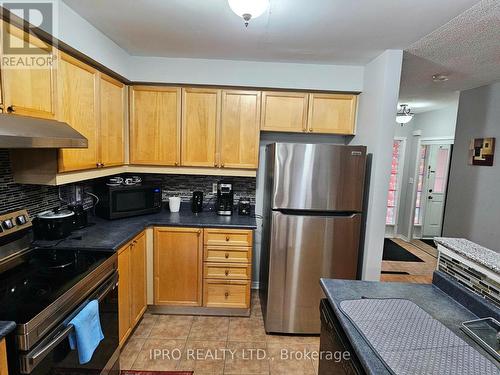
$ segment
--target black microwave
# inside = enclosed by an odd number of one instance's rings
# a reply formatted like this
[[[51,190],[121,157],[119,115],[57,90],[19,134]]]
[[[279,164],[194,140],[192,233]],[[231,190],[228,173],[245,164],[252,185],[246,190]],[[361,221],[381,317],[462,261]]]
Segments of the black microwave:
[[[153,213],[160,212],[162,204],[162,195],[160,185],[146,184],[130,185],[108,186],[105,184],[100,184],[95,188],[95,193],[99,199],[96,209],[96,215],[108,219],[116,219]]]

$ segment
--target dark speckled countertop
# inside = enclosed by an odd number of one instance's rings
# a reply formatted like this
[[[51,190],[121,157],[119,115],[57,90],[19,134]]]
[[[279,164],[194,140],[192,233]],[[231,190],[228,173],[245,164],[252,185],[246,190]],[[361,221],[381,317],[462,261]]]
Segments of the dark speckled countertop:
[[[339,309],[340,302],[346,300],[359,299],[363,297],[372,298],[403,298],[412,301],[444,325],[490,360],[495,363],[493,358],[460,330],[461,323],[467,320],[477,319],[479,317],[467,309],[437,286],[433,285],[386,282],[379,282],[344,280],[321,279],[321,285],[335,314],[339,320],[358,358],[368,374],[384,375],[382,374],[391,374],[355,327]]]
[[[156,226],[170,226],[193,227],[216,228],[251,229],[256,229],[257,226],[255,216],[239,216],[236,212],[231,216],[218,216],[214,211],[207,211],[197,214],[191,212],[188,204],[183,204],[179,213],[172,213],[164,209],[159,213],[114,220],[107,220],[96,217],[89,217],[89,223],[95,224],[74,232],[64,240],[54,241],[36,241],[34,245],[41,246],[49,246],[54,248],[85,249],[115,251],[134,237],[147,227]]]
[[[16,328],[16,323],[11,321],[0,321],[0,340],[6,336]]]

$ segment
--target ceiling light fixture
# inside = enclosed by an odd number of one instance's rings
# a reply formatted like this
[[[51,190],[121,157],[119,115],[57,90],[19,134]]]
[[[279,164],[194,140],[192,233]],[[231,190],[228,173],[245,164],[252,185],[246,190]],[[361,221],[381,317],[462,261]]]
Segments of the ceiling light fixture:
[[[400,124],[402,126],[412,120],[414,114],[411,111],[407,104],[400,104],[400,109],[397,113],[396,118],[396,122]]]
[[[433,82],[444,82],[449,80],[448,75],[444,74],[440,73],[442,74],[434,74],[432,77]]]
[[[247,28],[250,20],[258,17],[264,13],[268,9],[269,5],[269,0],[228,0],[228,3],[232,11],[243,19]]]

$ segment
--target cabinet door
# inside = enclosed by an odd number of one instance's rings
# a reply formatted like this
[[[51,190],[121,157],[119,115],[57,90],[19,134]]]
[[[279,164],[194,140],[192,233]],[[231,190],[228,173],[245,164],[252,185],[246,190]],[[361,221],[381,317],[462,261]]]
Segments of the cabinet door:
[[[98,74],[96,70],[89,66],[65,54],[61,53],[58,71],[59,77],[59,95],[60,120],[66,122],[78,131],[88,139],[88,148],[84,149],[61,149],[59,156],[59,171],[62,172],[76,170],[96,168],[98,161],[98,117],[97,110],[98,106],[97,89],[97,84]]]
[[[216,155],[216,148],[217,130],[219,126],[220,116],[220,101],[221,91],[216,89],[205,89],[183,88],[182,121],[182,133],[181,164],[184,166],[211,167],[218,166],[218,158]]]
[[[268,131],[291,132],[305,132],[307,127],[308,93],[277,92],[262,92],[262,109],[261,130]]]
[[[334,134],[353,135],[355,132],[355,122],[357,95],[335,94],[310,94],[309,104],[308,127],[308,131],[314,133],[325,133]]]
[[[56,115],[56,87],[55,83],[56,59],[57,51],[49,45],[32,35],[26,33],[14,26],[4,23],[5,38],[9,38],[9,45],[14,46],[24,46],[32,48],[38,54],[43,56],[43,60],[55,62],[39,69],[31,67],[5,67],[2,71],[2,76],[4,93],[4,103],[9,107],[5,110],[10,113],[15,114],[48,119],[54,119]]]
[[[154,233],[154,304],[161,305],[202,306],[202,230],[195,228],[155,228]]]
[[[228,91],[224,90],[222,93],[222,108],[220,138],[220,167],[257,169],[258,163],[259,139],[260,131],[259,127],[260,123],[260,104],[261,96],[260,92],[248,91]]]
[[[147,305],[146,288],[146,238],[145,231],[132,241],[131,248],[131,295],[132,299],[131,306],[131,324],[134,328],[146,310]]]
[[[120,347],[125,342],[132,329],[131,320],[131,277],[130,273],[131,261],[130,257],[131,253],[130,249],[131,245],[127,245],[119,251],[118,256],[119,288],[118,291],[119,324],[119,337]]]
[[[100,74],[99,87],[100,107],[99,105],[100,120],[99,124],[100,134],[100,140],[99,144],[100,150],[100,161],[103,167],[120,165],[124,165],[124,136],[125,114],[125,96],[125,86],[121,83],[103,74]]]
[[[130,113],[131,117],[130,142],[130,164],[167,165],[173,166],[179,164],[180,160],[181,108],[181,92],[180,88],[136,86],[131,89]]]

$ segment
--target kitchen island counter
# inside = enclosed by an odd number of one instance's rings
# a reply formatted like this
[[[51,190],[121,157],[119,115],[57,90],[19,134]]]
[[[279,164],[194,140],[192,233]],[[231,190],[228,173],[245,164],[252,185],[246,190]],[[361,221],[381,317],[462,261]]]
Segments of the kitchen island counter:
[[[12,321],[0,321],[0,340],[2,339],[10,333],[16,328],[16,323]]]
[[[133,217],[114,220],[108,220],[97,217],[89,217],[89,226],[83,229],[75,231],[66,238],[61,240],[51,241],[35,241],[36,246],[62,249],[66,248],[71,249],[87,249],[109,251],[116,251],[125,244],[146,228],[155,226],[178,227],[222,228],[231,229],[256,229],[257,227],[255,216],[239,216],[236,212],[231,216],[219,216],[213,211],[206,211],[196,214],[192,213],[188,205],[182,204],[180,213],[172,213],[164,209],[158,213]]]
[[[365,298],[400,298],[412,301],[438,321],[492,362],[496,363],[494,359],[484,350],[465,334],[460,329],[462,322],[479,318],[475,314],[464,307],[448,294],[435,285],[362,281],[321,279],[321,286],[326,295],[334,313],[350,342],[362,366],[368,374],[391,374],[369,344],[359,332],[346,315],[340,310],[340,303],[345,300],[351,300]],[[448,277],[440,273],[434,276],[438,283],[449,283]]]

